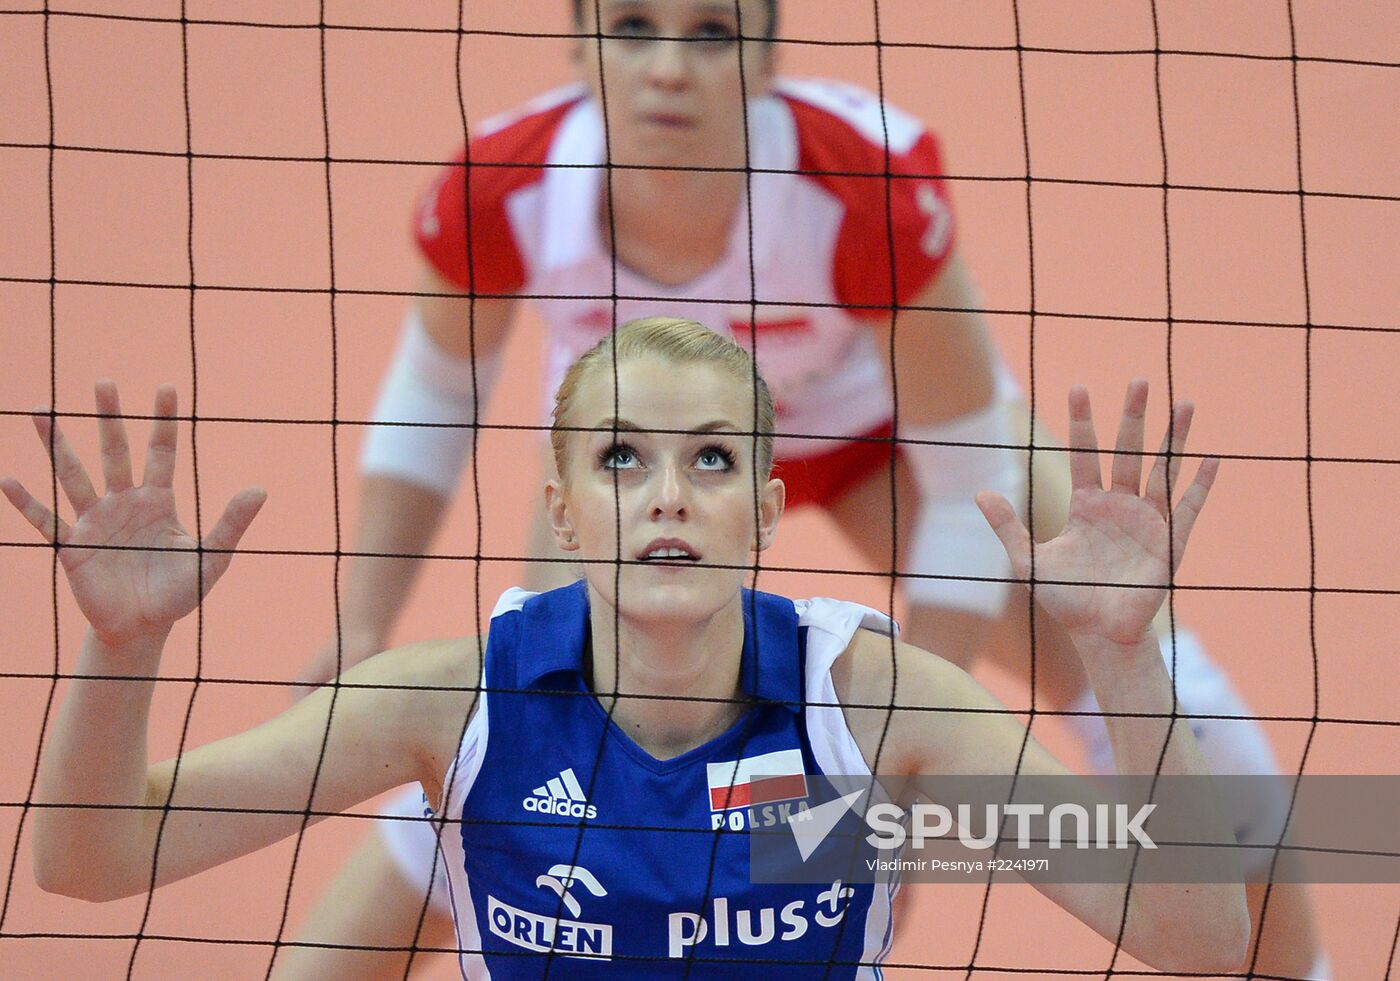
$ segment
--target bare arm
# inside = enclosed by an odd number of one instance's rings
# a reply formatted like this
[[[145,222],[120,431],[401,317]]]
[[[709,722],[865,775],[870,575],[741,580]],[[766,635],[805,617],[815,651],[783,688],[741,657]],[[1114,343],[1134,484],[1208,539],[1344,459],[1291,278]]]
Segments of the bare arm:
[[[158,392],[144,482],[135,487],[115,386],[99,382],[97,400],[106,492],[100,498],[68,441],[42,416],[35,418],[41,439],[52,446],[55,469],[77,517],[71,525],[58,519],[13,479],[0,480],[0,488],[38,531],[61,546],[59,556],[77,603],[90,625],[73,680],[41,762],[35,830],[36,876],[44,888],[93,900],[117,898],[186,876],[271,843],[298,830],[308,808],[333,814],[408,779],[436,780],[445,770],[472,701],[478,663],[475,643],[430,644],[396,651],[365,665],[346,679],[352,688],[324,691],[254,730],[191,751],[177,761],[147,764],[149,704],[165,641],[174,623],[194,609],[228,566],[232,552],[265,498],[260,490],[241,491],[203,542],[197,543],[178,525],[171,486],[176,442],[175,393],[169,387]],[[312,799],[312,782],[324,740],[328,743]],[[174,806],[162,829],[163,806]]]
[[[959,251],[953,250],[938,275],[906,309],[880,326],[880,345],[891,378],[898,386],[900,421],[912,424],[939,424],[987,406],[994,399],[998,356],[985,315],[980,312],[981,298]]]
[[[1173,691],[1150,626],[1216,473],[1215,461],[1206,461],[1174,510],[1167,499],[1168,463],[1160,458],[1140,493],[1145,382],[1129,388],[1109,489],[1102,488],[1087,395],[1081,389],[1070,396],[1074,496],[1068,522],[1061,536],[1037,548],[1038,595],[1046,611],[1070,634],[1108,719],[1120,774],[1209,775],[1188,725],[1172,725]],[[901,643],[892,656],[889,640],[862,635],[853,646],[855,655],[835,679],[844,701],[865,705],[887,703],[909,711],[895,711],[881,769],[885,772],[938,775],[983,774],[1067,775],[1068,771],[1030,737],[1010,712],[959,668]],[[1117,940],[1121,920],[1124,950],[1164,970],[1213,972],[1233,970],[1243,957],[1250,931],[1243,887],[1237,884],[1098,884],[1037,884],[1037,888],[1108,939]],[[978,502],[1004,545],[1018,577],[1029,574],[1030,538],[1005,500],[984,494]],[[868,759],[879,751],[884,711],[847,710]],[[1190,406],[1175,410],[1171,447],[1175,469],[1189,428]],[[1223,820],[1215,832],[1229,838]]]
[[[90,676],[74,680],[42,762],[37,799],[45,805],[35,824],[36,875],[45,889],[99,902],[140,893],[154,885],[162,885],[255,851],[299,831],[308,809],[313,823],[411,779],[431,783],[445,772],[470,701],[465,663],[475,659],[475,644],[464,642],[413,645],[373,658],[346,674],[338,692],[323,688],[278,717],[246,732],[194,749],[178,759],[146,765],[147,715],[152,685],[149,680],[106,680],[125,672],[150,677],[159,665],[160,645],[107,646],[90,634],[77,673]],[[454,692],[412,690],[423,685],[457,688]],[[161,828],[163,807],[168,799],[173,809]]]
[[[420,555],[428,548],[445,512],[449,500],[435,491],[399,477],[370,474],[365,478],[364,495],[355,542],[356,552],[380,555]],[[496,355],[504,345],[514,310],[515,300],[470,300],[458,293],[456,287],[425,266],[419,281],[418,312],[427,335],[446,356],[462,360]],[[362,558],[351,563],[345,604],[347,635],[372,638],[371,653],[380,649],[406,599],[421,564],[417,558]]]
[[[340,673],[383,649],[423,566],[419,556],[426,554],[446,514],[449,502],[443,495],[405,480],[374,474],[363,476],[358,520],[352,546],[355,556],[348,564],[342,610],[339,669]],[[308,685],[322,684],[337,674],[337,639],[332,637],[301,678]]]
[[[899,642],[895,656],[899,686],[892,685],[890,639],[864,633],[853,647],[844,685],[836,678],[841,701],[896,704],[879,772],[937,776],[1019,773],[1024,776],[1069,776],[1069,771],[1025,731],[1013,713],[960,667]],[[1122,950],[1164,972],[1225,973],[1236,969],[1243,959],[1251,928],[1242,884],[1134,883],[1130,892],[1123,883],[1033,883],[1034,887],[1107,940],[1116,943],[1123,924]],[[1098,691],[1107,711],[1170,713],[1171,687],[1164,673],[1156,678],[1146,659],[1155,655],[1155,669],[1161,669],[1160,651],[1145,644],[1116,686],[1105,685]],[[1121,774],[1154,773],[1166,737],[1168,719],[1119,720],[1119,740],[1118,770]],[[1161,774],[1206,775],[1190,726],[1177,722],[1160,767]],[[886,711],[846,709],[867,760],[873,758],[881,739]]]

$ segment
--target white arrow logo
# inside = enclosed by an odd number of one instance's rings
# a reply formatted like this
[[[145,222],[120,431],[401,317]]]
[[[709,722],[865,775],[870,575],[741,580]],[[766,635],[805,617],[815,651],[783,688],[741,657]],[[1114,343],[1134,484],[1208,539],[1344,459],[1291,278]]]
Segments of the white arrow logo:
[[[790,818],[789,825],[804,863],[830,833],[845,814],[863,794],[863,790],[856,791],[808,809]]]

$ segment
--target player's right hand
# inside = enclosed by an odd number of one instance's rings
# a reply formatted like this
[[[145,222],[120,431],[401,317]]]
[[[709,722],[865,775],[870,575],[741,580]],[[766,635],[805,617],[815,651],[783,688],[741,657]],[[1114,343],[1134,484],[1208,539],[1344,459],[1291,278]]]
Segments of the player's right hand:
[[[142,485],[133,485],[132,462],[115,383],[99,380],[95,392],[105,493],[98,495],[82,462],[46,410],[37,410],[32,418],[40,440],[50,452],[57,479],[75,513],[71,526],[35,498],[15,478],[0,479],[0,490],[47,542],[55,544],[75,599],[99,639],[112,649],[153,637],[161,640],[175,622],[193,610],[228,567],[232,553],[267,497],[261,488],[246,488],[234,496],[202,544],[185,531],[178,520],[172,487],[177,440],[177,396],[172,386],[158,388]]]

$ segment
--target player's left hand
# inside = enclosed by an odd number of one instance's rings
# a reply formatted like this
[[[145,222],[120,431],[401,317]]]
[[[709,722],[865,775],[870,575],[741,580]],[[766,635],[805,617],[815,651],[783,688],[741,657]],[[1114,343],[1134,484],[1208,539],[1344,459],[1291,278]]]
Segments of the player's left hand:
[[[1206,458],[1173,510],[1168,487],[1174,488],[1194,409],[1189,401],[1174,405],[1172,422],[1143,491],[1141,486],[1144,424],[1149,384],[1137,379],[1128,386],[1111,471],[1111,486],[1103,488],[1098,447],[1086,389],[1076,386],[1069,393],[1069,438],[1072,491],[1068,520],[1059,537],[1033,547],[1029,533],[1004,497],[984,490],[976,501],[1009,555],[1015,575],[1027,581],[1031,576],[1031,549],[1035,549],[1035,598],[1061,625],[1078,638],[1090,636],[1125,646],[1137,644],[1146,634],[1186,549],[1188,538],[1218,472],[1219,460]]]

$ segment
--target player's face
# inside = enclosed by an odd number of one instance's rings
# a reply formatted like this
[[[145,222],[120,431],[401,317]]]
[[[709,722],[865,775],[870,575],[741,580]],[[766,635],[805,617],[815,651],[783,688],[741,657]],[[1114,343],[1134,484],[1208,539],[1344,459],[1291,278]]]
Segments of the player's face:
[[[583,568],[593,592],[633,621],[700,622],[736,600],[756,543],[770,541],[784,501],[781,481],[754,478],[753,403],[752,388],[722,369],[706,364],[679,365],[657,358],[643,358],[618,365],[616,401],[611,370],[596,367],[576,390],[568,424],[593,430],[570,434],[564,481],[551,483],[546,497],[557,542],[586,562]],[[615,560],[623,559],[619,577]]]
[[[771,75],[771,44],[756,40],[739,43],[739,31],[751,38],[762,35],[767,25],[767,6],[760,0],[733,0],[599,0],[596,18],[593,0],[584,0],[583,30],[592,32],[598,24],[605,40],[581,39],[577,49],[583,79],[607,110],[611,157],[616,164],[696,164],[739,167],[744,163],[744,101],[765,92]]]

